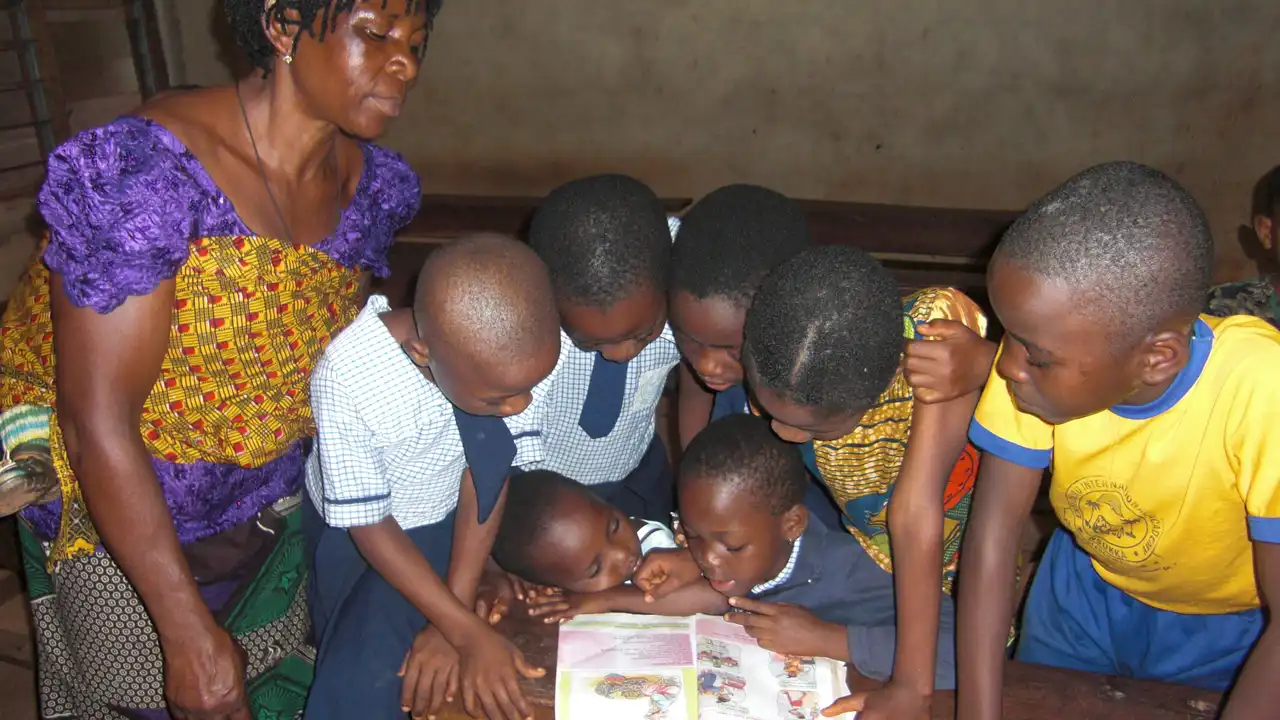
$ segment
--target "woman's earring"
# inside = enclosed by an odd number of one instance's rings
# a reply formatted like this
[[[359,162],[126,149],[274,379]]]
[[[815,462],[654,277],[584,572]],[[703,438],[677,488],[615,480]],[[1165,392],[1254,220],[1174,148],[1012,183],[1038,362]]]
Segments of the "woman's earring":
[[[282,58],[285,64],[291,64],[293,60],[293,57],[291,53],[287,53]]]

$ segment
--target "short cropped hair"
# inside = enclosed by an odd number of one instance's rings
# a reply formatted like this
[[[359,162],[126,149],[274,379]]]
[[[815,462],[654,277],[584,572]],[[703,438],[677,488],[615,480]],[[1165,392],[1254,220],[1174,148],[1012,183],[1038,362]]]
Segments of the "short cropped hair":
[[[571,495],[585,498],[594,503],[605,503],[594,492],[580,483],[553,471],[541,469],[513,474],[508,480],[506,506],[492,550],[493,559],[505,570],[532,582],[545,585],[551,584],[546,578],[540,576],[539,547],[542,537],[556,521],[557,511],[563,499]]]
[[[529,243],[549,267],[557,296],[574,304],[595,308],[607,308],[638,289],[650,289],[664,294],[671,252],[671,237],[663,204],[651,189],[639,180],[623,175],[607,174],[571,181],[553,190],[534,213],[529,230]]]
[[[694,437],[684,454],[680,465],[679,482],[682,486],[692,482],[714,483],[748,495],[776,516],[803,502],[808,480],[807,471],[796,446],[780,439],[772,431],[768,421],[752,414],[737,414],[728,416],[711,423]]]
[[[1112,162],[1085,169],[1033,204],[1005,233],[994,254],[993,263],[1013,263],[1023,270],[1055,284],[1076,289],[1077,310],[1107,327],[1118,351],[1124,351],[1172,319],[1191,321],[1200,311],[1211,282],[1214,245],[1208,222],[1198,202],[1177,182],[1156,169],[1134,162]]]
[[[768,275],[757,292],[746,319],[743,361],[751,382],[755,382],[797,404],[835,413],[869,408],[890,383],[899,365],[904,343],[903,310],[897,284],[887,270],[872,256],[850,246],[815,246],[785,262]]]
[[[796,202],[775,191],[755,185],[736,184],[717,189],[700,200],[684,214],[672,251],[671,290],[687,292],[699,300],[713,297],[729,299],[736,307],[746,307],[763,279],[774,267],[813,244],[805,213]]]

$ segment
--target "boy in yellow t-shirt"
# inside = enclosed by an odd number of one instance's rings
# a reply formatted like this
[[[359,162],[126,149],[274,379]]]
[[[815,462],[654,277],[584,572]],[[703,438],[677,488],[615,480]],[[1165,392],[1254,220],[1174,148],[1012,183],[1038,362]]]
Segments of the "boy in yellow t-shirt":
[[[1280,639],[1258,609],[1267,597],[1280,598],[1280,375],[1280,333],[1261,320],[1237,316],[1221,319],[1198,315],[1210,278],[1213,244],[1203,213],[1187,191],[1158,171],[1133,163],[1112,163],[1085,170],[1033,205],[1005,234],[988,271],[991,302],[1007,333],[969,435],[984,452],[959,574],[963,584],[959,605],[959,711],[964,720],[999,718],[1003,658],[1019,530],[1031,508],[1044,467],[1052,467],[1051,501],[1064,527],[1052,537],[1027,601],[1017,655],[1021,660],[1225,690],[1239,677],[1223,718],[1268,717],[1280,701]]]

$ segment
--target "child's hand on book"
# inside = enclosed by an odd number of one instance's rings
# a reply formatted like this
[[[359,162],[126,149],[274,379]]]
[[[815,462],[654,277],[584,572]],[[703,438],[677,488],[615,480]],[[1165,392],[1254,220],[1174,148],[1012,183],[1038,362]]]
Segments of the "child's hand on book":
[[[686,549],[654,549],[648,553],[632,577],[632,583],[645,593],[645,601],[651,603],[667,596],[673,592],[702,579],[702,572]]]
[[[458,672],[459,656],[457,652],[434,626],[429,626],[418,633],[400,668],[399,676],[403,678],[401,698],[402,709],[414,718],[433,717],[443,703],[454,700],[458,687]]]
[[[466,636],[457,649],[460,656],[460,682],[465,712],[472,717],[485,717],[498,720],[523,720],[532,718],[532,709],[519,686],[519,675],[531,679],[543,677],[546,671],[527,662],[522,652],[508,640],[487,626],[482,625]]]
[[[856,712],[858,720],[929,720],[931,709],[931,695],[921,693],[905,685],[895,684],[891,680],[888,684],[874,691],[858,693],[841,698],[821,712],[824,717],[837,717],[844,714]]]
[[[848,662],[847,629],[837,624],[824,621],[803,607],[787,603],[771,603],[744,597],[734,597],[729,600],[729,605],[746,612],[730,613],[724,617],[729,622],[739,625],[765,649],[786,655],[827,657]]]
[[[608,612],[610,608],[607,599],[608,592],[584,593],[562,592],[544,593],[529,598],[529,615],[542,618],[548,624],[568,621],[578,615]]]

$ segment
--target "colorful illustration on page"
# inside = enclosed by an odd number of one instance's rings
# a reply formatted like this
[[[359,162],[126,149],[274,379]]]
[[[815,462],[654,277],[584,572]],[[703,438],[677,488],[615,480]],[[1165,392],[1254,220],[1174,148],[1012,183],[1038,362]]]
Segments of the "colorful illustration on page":
[[[629,700],[649,699],[649,708],[644,717],[648,720],[666,720],[667,710],[680,694],[681,686],[679,677],[648,674],[638,675],[627,675],[612,673],[596,681],[594,687],[596,694],[608,699]]]
[[[769,665],[771,674],[777,678],[782,687],[791,688],[816,688],[816,681],[815,677],[816,665],[814,658],[775,653],[771,653]]]
[[[708,638],[699,638],[698,642],[697,657],[698,664],[704,667],[708,666],[717,669],[725,668],[733,670],[738,668],[740,664],[741,647]]]
[[[790,689],[785,689],[778,692],[778,709],[780,717],[798,720],[817,720],[820,716],[820,698],[816,692]]]

